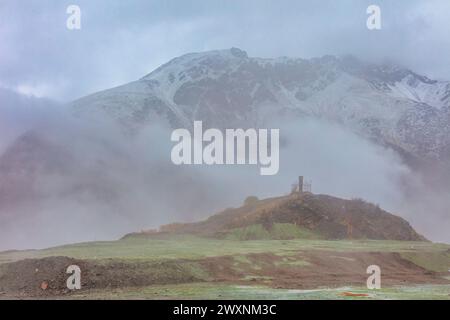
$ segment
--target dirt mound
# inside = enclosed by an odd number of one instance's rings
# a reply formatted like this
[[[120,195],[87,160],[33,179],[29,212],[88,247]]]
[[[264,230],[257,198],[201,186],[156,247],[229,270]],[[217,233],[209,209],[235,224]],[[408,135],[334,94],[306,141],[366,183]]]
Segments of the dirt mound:
[[[0,292],[7,293],[14,293],[20,296],[51,295],[63,294],[69,291],[66,286],[66,280],[70,275],[66,273],[67,267],[71,265],[78,265],[82,270],[86,268],[86,263],[82,261],[66,257],[50,257],[41,259],[27,259],[17,262],[0,265]]]
[[[204,236],[221,237],[236,229],[256,225],[261,225],[269,231],[276,224],[292,224],[300,228],[316,233],[321,239],[366,239],[389,240],[426,241],[426,239],[415,231],[408,222],[401,218],[389,213],[374,205],[361,200],[346,200],[324,195],[307,194],[294,194],[289,196],[253,201],[235,209],[228,209],[201,222],[186,224],[172,224],[161,227],[159,235],[166,233],[188,233]],[[159,236],[154,233],[150,234],[141,233],[127,236]]]
[[[153,285],[158,284],[166,284],[185,283],[202,281],[198,267],[195,262],[180,260],[152,262],[146,261],[129,261],[125,262],[114,260],[101,261],[87,260],[79,260],[66,257],[49,257],[40,259],[28,259],[0,265],[0,294],[4,294],[22,297],[32,297],[61,296],[72,293],[67,287],[66,282],[70,274],[65,273],[69,265],[78,265],[82,271],[81,278],[82,291],[94,289],[117,288]]]

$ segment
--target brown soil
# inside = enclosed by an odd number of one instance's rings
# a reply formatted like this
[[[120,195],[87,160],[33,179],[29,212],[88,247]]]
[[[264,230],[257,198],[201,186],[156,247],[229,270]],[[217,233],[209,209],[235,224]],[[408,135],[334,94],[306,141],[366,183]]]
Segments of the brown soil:
[[[67,266],[76,265],[80,267],[82,273],[81,282],[83,290],[134,287],[146,286],[160,284],[170,284],[195,282],[203,280],[192,273],[190,266],[193,262],[187,261],[141,262],[123,262],[112,260],[97,262],[90,260],[78,260],[66,257],[50,257],[41,259],[28,259],[6,264],[0,266],[0,295],[12,295],[21,297],[36,296],[61,296],[72,293],[66,286],[67,279],[70,275],[66,274]]]
[[[340,295],[348,297],[365,297],[369,296],[368,294],[360,293],[344,292]]]
[[[65,257],[50,257],[52,258],[34,259],[28,259],[17,262],[5,264],[0,266],[0,292],[8,294],[12,293],[21,296],[30,296],[41,295],[43,296],[63,294],[68,292],[66,285],[66,280],[69,276],[66,272],[67,267],[73,264],[80,266],[80,268],[85,269],[87,264],[83,261],[77,260]]]

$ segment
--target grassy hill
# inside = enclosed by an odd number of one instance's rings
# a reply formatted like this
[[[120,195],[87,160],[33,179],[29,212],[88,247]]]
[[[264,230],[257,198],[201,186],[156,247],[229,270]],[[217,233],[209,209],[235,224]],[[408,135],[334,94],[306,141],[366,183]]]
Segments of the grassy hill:
[[[262,239],[293,239],[297,238],[334,240],[343,239],[368,239],[414,241],[427,241],[424,237],[420,235],[403,219],[387,212],[374,205],[361,200],[347,200],[325,195],[315,195],[310,193],[300,194],[295,193],[288,196],[260,200],[253,198],[242,206],[238,208],[228,209],[201,222],[185,224],[178,223],[162,226],[159,233],[154,232],[128,235],[125,237],[140,236],[156,236],[166,234],[188,234],[225,239],[253,240]]]

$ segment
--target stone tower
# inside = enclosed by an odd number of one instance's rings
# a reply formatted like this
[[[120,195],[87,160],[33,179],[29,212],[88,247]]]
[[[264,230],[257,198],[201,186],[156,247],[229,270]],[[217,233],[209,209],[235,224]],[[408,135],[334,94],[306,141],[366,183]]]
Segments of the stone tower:
[[[298,185],[298,191],[299,193],[303,193],[304,189],[304,178],[303,176],[299,176]]]

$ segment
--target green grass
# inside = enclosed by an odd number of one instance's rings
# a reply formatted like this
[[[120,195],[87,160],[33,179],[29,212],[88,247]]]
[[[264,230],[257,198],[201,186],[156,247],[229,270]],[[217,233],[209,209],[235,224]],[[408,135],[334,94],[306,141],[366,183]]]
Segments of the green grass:
[[[298,267],[307,266],[311,264],[309,262],[298,258],[299,257],[287,256],[281,256],[281,261],[278,261],[274,264],[277,266],[294,266]]]
[[[271,240],[308,239],[320,239],[319,235],[305,228],[302,228],[290,223],[274,223],[270,229],[265,229],[263,225],[259,224],[252,225],[245,227],[233,229],[226,234],[225,239],[230,240]]]
[[[278,240],[259,240],[247,241],[210,239],[187,236],[180,236],[170,239],[158,239],[130,238],[118,241],[98,242],[89,242],[38,250],[8,252],[0,253],[0,263],[15,261],[27,258],[39,258],[51,256],[66,256],[81,259],[107,259],[136,260],[197,259],[208,257],[231,255],[242,255],[269,252],[279,255],[289,255],[300,250],[364,251],[391,252],[413,252],[444,253],[450,246],[445,244],[435,244],[428,242],[382,241],[369,240],[345,241],[312,240],[308,239]]]
[[[402,252],[401,254],[402,258],[406,259],[421,267],[425,268],[425,269],[437,272],[446,272],[450,270],[450,254],[447,250],[447,252]]]

